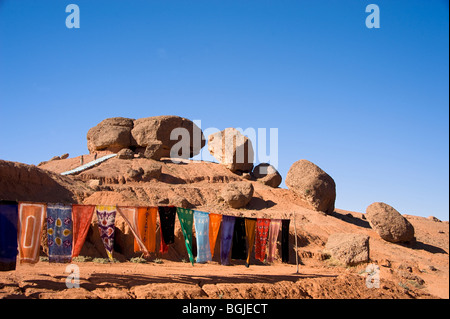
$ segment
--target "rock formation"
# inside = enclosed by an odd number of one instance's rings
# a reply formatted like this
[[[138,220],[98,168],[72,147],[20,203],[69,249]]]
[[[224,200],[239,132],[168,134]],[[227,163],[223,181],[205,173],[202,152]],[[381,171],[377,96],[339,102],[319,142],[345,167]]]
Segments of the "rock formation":
[[[171,149],[177,144],[176,153],[176,157],[189,158],[197,155],[205,144],[205,139],[200,128],[188,119],[177,116],[155,116],[135,120],[127,118],[119,117],[105,119],[96,126],[90,129],[87,134],[87,141],[89,152],[92,153],[105,150],[116,153],[123,149],[129,149],[141,154],[145,157],[158,160],[162,157],[171,157]]]
[[[388,204],[381,202],[375,202],[368,206],[366,210],[366,217],[371,227],[385,240],[391,242],[407,242],[414,239],[414,228],[409,221],[405,218],[396,210]]]
[[[360,263],[369,261],[369,236],[362,234],[334,233],[329,236],[329,237],[325,247],[332,257],[347,266],[355,265]]]
[[[253,166],[254,152],[251,140],[234,128],[226,128],[225,130],[212,134],[208,137],[208,149],[212,156],[213,156],[223,165],[233,172],[239,173],[246,172],[251,172]]]
[[[267,163],[261,163],[254,168],[252,173],[254,178],[259,182],[260,182],[266,185],[274,188],[278,187],[281,183],[282,182],[282,178],[278,171],[271,165]]]
[[[294,163],[290,168],[287,174],[285,182],[289,189],[293,191],[304,200],[309,203],[314,210],[321,211],[329,214],[333,213],[335,207],[336,191],[336,186],[334,180],[329,175],[316,165],[306,160],[302,159]]]
[[[232,183],[229,183],[222,189],[221,196],[228,205],[233,208],[244,208],[248,204],[252,197],[254,192],[254,189],[252,184],[248,182],[236,182]]]

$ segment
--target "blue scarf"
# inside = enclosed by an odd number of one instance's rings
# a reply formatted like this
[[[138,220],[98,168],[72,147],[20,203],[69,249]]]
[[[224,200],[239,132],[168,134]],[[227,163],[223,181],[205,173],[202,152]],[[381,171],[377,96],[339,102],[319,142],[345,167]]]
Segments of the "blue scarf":
[[[210,246],[209,239],[209,213],[198,211],[194,211],[194,222],[196,235],[197,249],[197,258],[196,263],[202,263],[213,260],[212,259]]]

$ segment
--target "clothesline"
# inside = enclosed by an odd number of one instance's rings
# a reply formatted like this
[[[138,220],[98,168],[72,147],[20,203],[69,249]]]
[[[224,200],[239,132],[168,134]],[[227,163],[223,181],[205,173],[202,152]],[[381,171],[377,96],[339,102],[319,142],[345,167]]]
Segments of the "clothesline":
[[[94,205],[0,201],[0,270],[15,270],[17,255],[20,263],[36,263],[39,259],[39,250],[43,224],[47,223],[47,238],[49,262],[61,262],[70,263],[73,257],[78,257],[84,243],[95,212],[97,217],[99,233],[109,259],[113,262],[113,253],[116,215],[121,215],[129,226],[134,236],[134,252],[140,251],[145,256],[149,256],[151,252],[156,252],[157,219],[159,215],[160,246],[158,251],[163,254],[168,252],[169,246],[175,242],[175,221],[177,215],[180,224],[190,262],[202,263],[211,261],[218,241],[219,230],[221,229],[220,244],[220,263],[227,266],[230,259],[245,260],[247,268],[250,263],[250,257],[254,247],[256,260],[264,261],[273,262],[280,230],[282,235],[281,242],[281,254],[283,263],[289,262],[289,231],[290,219],[253,218],[211,213],[171,206],[150,207],[111,205]],[[195,260],[193,253],[193,228],[196,234],[197,255]]]

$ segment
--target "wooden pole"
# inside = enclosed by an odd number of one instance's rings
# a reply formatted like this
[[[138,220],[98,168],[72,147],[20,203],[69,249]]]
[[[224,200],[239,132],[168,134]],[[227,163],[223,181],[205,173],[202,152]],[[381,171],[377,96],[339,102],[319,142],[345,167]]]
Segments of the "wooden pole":
[[[298,253],[297,238],[296,223],[295,216],[295,212],[293,213],[294,219],[294,224],[295,240],[295,244],[296,250],[295,248],[296,254],[296,273],[299,273],[299,268],[298,257]]]

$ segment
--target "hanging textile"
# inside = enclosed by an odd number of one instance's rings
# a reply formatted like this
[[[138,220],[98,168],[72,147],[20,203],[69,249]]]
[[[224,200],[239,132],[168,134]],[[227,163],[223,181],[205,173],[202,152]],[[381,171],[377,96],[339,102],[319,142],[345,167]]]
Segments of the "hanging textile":
[[[230,216],[224,215],[222,218],[222,222],[221,245],[220,250],[221,264],[223,265],[227,265],[229,264],[228,257],[231,247],[234,229],[235,218],[234,216]]]
[[[177,213],[181,227],[182,232],[185,240],[185,243],[189,259],[192,265],[194,264],[194,257],[192,251],[193,223],[194,215],[194,211],[187,209],[181,208],[177,208]]]
[[[116,210],[116,206],[96,205],[96,210],[98,221],[98,225],[100,236],[103,242],[108,258],[113,262],[113,254],[112,256],[114,244],[115,224]]]
[[[19,232],[18,237],[19,257],[20,263],[36,263],[39,259],[39,253],[42,230],[43,223],[45,218],[46,209],[46,205],[42,203],[19,203],[19,211],[18,228]]]
[[[255,258],[261,261],[264,261],[268,236],[269,227],[270,223],[270,219],[257,218],[256,229],[256,235],[255,254]]]
[[[73,257],[79,256],[89,230],[91,223],[93,214],[95,209],[95,205],[83,205],[73,204],[72,207],[73,231],[72,256]]]
[[[281,219],[272,219],[270,223],[269,231],[268,244],[268,250],[267,261],[271,263],[274,261],[274,258],[277,245],[277,241],[281,224]]]
[[[231,258],[233,259],[246,260],[247,256],[247,251],[246,246],[247,244],[246,239],[245,218],[243,217],[236,217],[235,219],[235,223],[233,235],[233,240]]]
[[[288,219],[283,219],[282,222],[282,237],[281,242],[282,258],[282,262],[284,263],[288,263],[289,261],[289,230],[290,220]]]
[[[56,204],[47,204],[47,238],[49,262],[62,263],[70,263],[72,258],[73,225],[72,220],[72,205]]]
[[[137,225],[138,233],[143,244],[145,248],[141,248],[135,237],[134,244],[134,252],[141,251],[145,253],[145,249],[149,252],[156,252],[156,226],[158,207],[139,207],[137,210]]]
[[[209,240],[209,213],[198,211],[194,211],[194,222],[196,235],[197,249],[197,256],[196,263],[203,263],[212,260],[211,250]]]
[[[13,201],[0,201],[0,271],[8,271],[16,269],[17,247],[18,219],[18,203]]]
[[[246,266],[248,267],[250,263],[250,256],[254,245],[255,239],[255,230],[257,219],[255,218],[245,218],[245,227],[246,235],[248,243],[248,249],[247,253]]]
[[[209,216],[209,239],[211,252],[211,256],[214,256],[214,252],[217,238],[219,232],[222,219],[222,215],[218,214],[210,213]]]
[[[117,210],[124,219],[129,226],[131,231],[134,236],[134,247],[135,249],[137,244],[138,251],[143,251],[144,256],[149,256],[149,252],[145,246],[145,245],[138,230],[138,208],[134,207],[118,206]]]
[[[158,207],[160,222],[161,237],[161,241],[160,252],[163,253],[168,253],[168,245],[174,243],[174,233],[175,217],[177,209],[173,206],[162,206]]]

